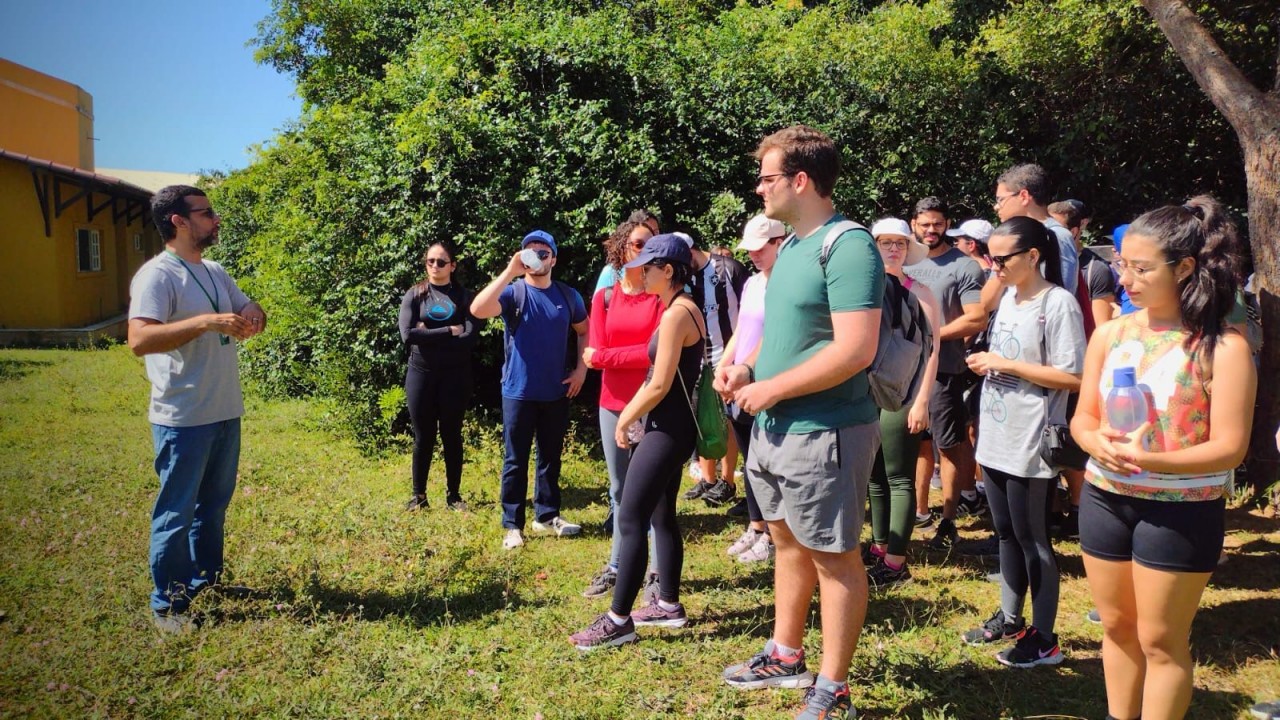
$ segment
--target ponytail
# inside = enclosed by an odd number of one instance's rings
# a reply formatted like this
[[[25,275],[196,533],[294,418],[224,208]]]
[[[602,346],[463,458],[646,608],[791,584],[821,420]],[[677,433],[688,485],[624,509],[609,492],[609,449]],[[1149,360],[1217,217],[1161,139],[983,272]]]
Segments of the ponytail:
[[[1206,366],[1211,367],[1215,348],[1227,327],[1227,318],[1234,304],[1235,292],[1242,269],[1242,255],[1236,226],[1223,205],[1207,194],[1192,198],[1182,205],[1170,205],[1145,213],[1132,223],[1126,234],[1139,234],[1153,239],[1171,265],[1187,257],[1194,261],[1194,270],[1179,283],[1179,301],[1182,323],[1189,333],[1185,346],[1188,353],[1203,351]]]

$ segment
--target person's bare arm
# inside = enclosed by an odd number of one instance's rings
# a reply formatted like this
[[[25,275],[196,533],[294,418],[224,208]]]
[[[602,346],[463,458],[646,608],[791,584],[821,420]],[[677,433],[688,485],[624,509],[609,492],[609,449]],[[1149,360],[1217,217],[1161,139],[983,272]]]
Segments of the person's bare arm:
[[[164,323],[148,318],[133,318],[129,320],[127,335],[129,348],[137,357],[149,354],[170,352],[194,340],[206,332],[215,331],[242,341],[256,333],[250,320],[236,313],[209,313],[170,323]]]
[[[472,316],[478,319],[487,319],[496,317],[502,313],[500,298],[503,291],[513,280],[524,274],[527,269],[520,259],[518,251],[512,258],[507,267],[473,298],[470,309]]]

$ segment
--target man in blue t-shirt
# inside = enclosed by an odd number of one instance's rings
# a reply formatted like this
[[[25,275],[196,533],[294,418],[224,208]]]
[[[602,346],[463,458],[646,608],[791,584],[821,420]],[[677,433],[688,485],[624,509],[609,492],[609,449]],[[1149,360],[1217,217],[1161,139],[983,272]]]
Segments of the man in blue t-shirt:
[[[568,345],[570,328],[577,333],[577,348],[587,347],[588,316],[581,294],[563,283],[551,280],[558,247],[550,234],[536,229],[523,238],[521,251],[514,255],[505,270],[476,295],[470,309],[476,319],[503,317],[505,356],[502,374],[504,461],[501,483],[502,524],[507,530],[503,545],[507,549],[522,547],[530,451],[536,438],[537,458],[534,496],[535,530],[568,537],[579,533],[581,528],[560,516],[561,496],[559,482],[563,444],[568,425],[569,399],[579,393],[588,369],[580,356],[569,358]]]

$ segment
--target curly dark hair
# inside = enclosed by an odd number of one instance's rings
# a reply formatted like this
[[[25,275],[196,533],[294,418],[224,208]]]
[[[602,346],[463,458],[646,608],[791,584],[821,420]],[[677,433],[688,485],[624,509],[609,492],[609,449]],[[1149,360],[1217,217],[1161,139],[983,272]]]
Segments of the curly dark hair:
[[[628,220],[618,225],[605,241],[607,263],[616,270],[620,271],[625,263],[630,234],[638,227],[644,227],[643,222]]]

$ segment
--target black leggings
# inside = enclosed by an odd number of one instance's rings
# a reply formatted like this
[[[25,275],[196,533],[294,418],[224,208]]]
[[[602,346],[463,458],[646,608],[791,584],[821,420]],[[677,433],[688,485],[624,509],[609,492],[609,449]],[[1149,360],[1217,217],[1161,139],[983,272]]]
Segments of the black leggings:
[[[752,490],[750,481],[745,476],[746,461],[749,453],[751,435],[754,424],[754,416],[742,412],[740,416],[746,420],[732,419],[730,424],[737,440],[742,459],[742,466],[744,470],[744,488],[749,522],[764,522],[761,510]]]
[[[1056,479],[1019,477],[983,466],[982,470],[993,520],[999,541],[999,553],[1001,576],[1001,608],[1010,622],[1020,616],[1028,587],[1032,598],[1032,624],[1043,633],[1052,634],[1054,630],[1059,598],[1059,573],[1046,525],[1046,507]]]
[[[412,482],[414,494],[424,494],[434,451],[437,429],[440,435],[446,468],[447,498],[458,498],[463,466],[462,426],[471,392],[471,373],[469,365],[454,367],[423,369],[414,367],[411,363],[406,376],[405,388],[414,434],[414,446],[412,458]]]
[[[616,518],[617,528],[620,538],[619,567],[610,610],[621,617],[629,615],[642,586],[648,561],[647,533],[652,526],[661,599],[670,603],[678,602],[683,559],[682,537],[676,519],[676,503],[684,462],[695,444],[696,430],[690,421],[677,428],[648,429],[631,457]]]

